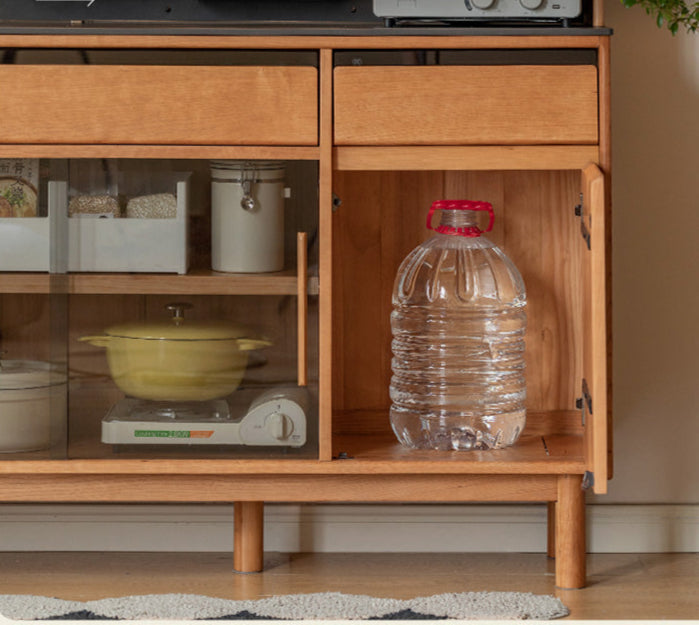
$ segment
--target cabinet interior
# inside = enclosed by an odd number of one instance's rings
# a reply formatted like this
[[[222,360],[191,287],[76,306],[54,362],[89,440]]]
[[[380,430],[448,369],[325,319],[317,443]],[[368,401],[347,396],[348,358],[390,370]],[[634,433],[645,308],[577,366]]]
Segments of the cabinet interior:
[[[333,251],[342,260],[333,267],[333,365],[334,431],[338,434],[365,434],[390,435],[388,416],[391,349],[390,310],[393,284],[400,261],[418,244],[432,234],[425,227],[426,210],[435,199],[472,199],[492,202],[495,214],[494,230],[487,235],[510,256],[524,277],[528,297],[526,345],[526,366],[528,419],[525,433],[558,428],[560,432],[579,424],[580,416],[574,412],[582,378],[583,322],[582,248],[584,244],[574,206],[580,201],[580,173],[575,171],[522,171],[426,172],[405,171],[399,172],[342,172],[335,180],[335,191],[343,202],[333,220]]]

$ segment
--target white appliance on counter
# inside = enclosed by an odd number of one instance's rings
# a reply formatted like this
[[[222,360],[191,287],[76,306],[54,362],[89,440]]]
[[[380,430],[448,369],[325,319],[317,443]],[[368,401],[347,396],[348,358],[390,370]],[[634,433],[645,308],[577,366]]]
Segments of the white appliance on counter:
[[[232,445],[301,447],[306,443],[307,417],[311,405],[308,390],[304,387],[280,387],[266,391],[254,399],[245,413],[237,418],[231,414],[227,403],[224,399],[205,402],[158,402],[127,398],[115,404],[102,421],[102,442],[115,445]]]
[[[582,11],[581,0],[373,0],[373,12],[378,17],[389,19],[483,20],[516,19],[528,20],[533,19],[567,19],[578,17]]]

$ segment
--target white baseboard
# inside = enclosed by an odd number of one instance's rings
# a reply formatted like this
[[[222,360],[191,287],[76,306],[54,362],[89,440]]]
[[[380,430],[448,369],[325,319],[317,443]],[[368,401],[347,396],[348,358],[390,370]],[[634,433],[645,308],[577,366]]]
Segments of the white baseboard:
[[[280,552],[542,552],[546,549],[546,506],[539,505],[309,505],[269,504],[265,506],[265,550]],[[0,551],[231,551],[233,539],[233,510],[231,505],[42,505],[0,504]],[[595,505],[588,505],[588,551],[593,553],[699,552],[699,505]]]

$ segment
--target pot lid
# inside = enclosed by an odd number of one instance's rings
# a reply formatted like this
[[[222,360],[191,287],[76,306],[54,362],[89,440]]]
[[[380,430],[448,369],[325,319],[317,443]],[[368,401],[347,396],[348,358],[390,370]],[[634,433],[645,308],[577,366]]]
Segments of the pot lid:
[[[22,360],[0,360],[0,390],[18,390],[45,387],[55,385],[64,384],[66,380],[65,374],[59,372],[55,366],[47,362]]]
[[[247,338],[251,338],[250,333],[246,328],[232,323],[220,322],[210,322],[186,319],[184,315],[185,311],[193,307],[188,303],[173,303],[164,307],[172,313],[171,319],[161,321],[124,323],[112,326],[105,331],[108,336],[122,338],[156,340],[177,340],[186,341],[209,340],[231,340]]]
[[[187,320],[173,320],[162,322],[129,323],[112,326],[105,330],[105,334],[112,337],[134,339],[195,341],[200,340],[230,340],[246,338],[251,338],[249,332],[242,327],[230,324]]]

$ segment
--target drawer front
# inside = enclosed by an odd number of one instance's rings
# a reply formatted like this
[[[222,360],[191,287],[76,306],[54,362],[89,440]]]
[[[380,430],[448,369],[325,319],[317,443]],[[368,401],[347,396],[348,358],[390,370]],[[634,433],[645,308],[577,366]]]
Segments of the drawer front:
[[[338,67],[334,69],[335,141],[337,145],[457,145],[593,144],[598,142],[598,117],[597,72],[594,66],[521,66],[412,66]]]
[[[0,67],[0,83],[4,86],[0,101],[0,143],[244,145],[316,145],[318,140],[317,100],[317,70],[312,67],[243,66],[5,65]]]

